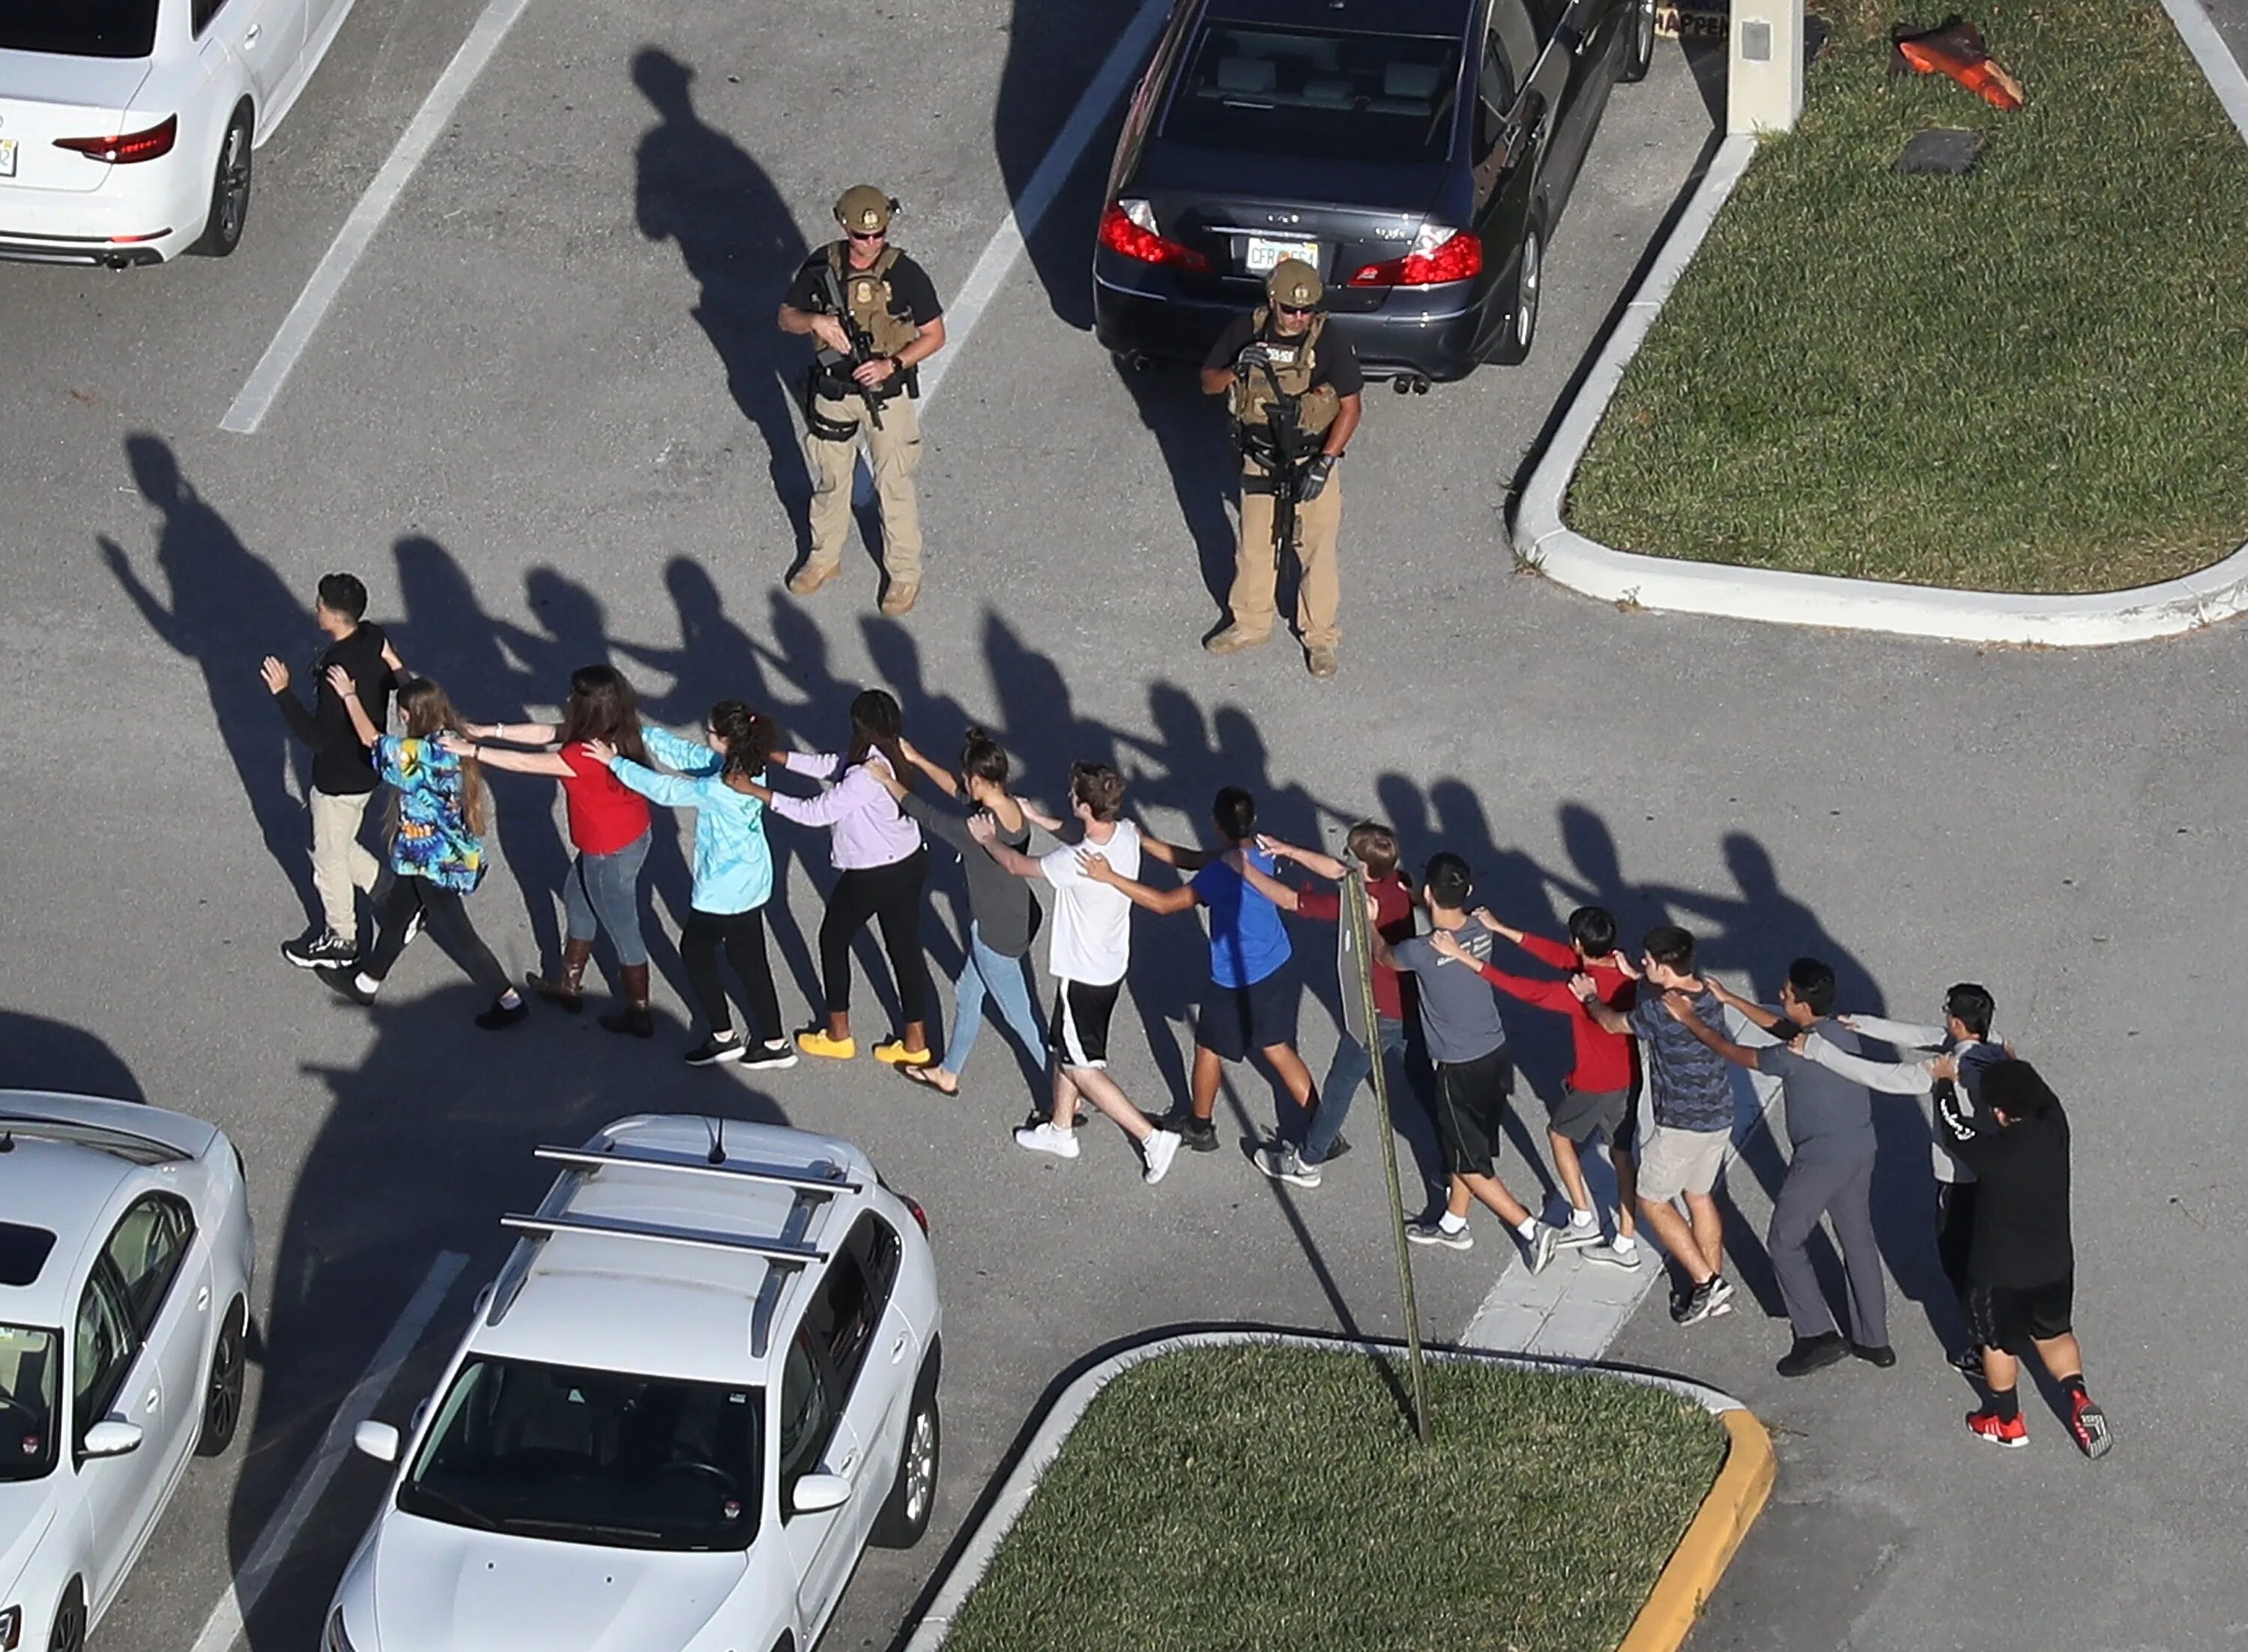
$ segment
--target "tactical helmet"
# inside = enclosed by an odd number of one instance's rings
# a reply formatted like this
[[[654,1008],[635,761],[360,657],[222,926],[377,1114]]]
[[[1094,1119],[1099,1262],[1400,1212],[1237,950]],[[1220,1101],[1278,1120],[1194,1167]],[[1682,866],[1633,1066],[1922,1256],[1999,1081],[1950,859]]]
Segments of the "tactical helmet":
[[[1299,309],[1318,305],[1323,296],[1324,287],[1315,269],[1305,261],[1292,257],[1281,260],[1271,271],[1267,280],[1267,292],[1273,304]]]
[[[867,236],[886,232],[898,203],[876,187],[863,184],[848,189],[834,204],[834,216],[839,224],[848,232]]]

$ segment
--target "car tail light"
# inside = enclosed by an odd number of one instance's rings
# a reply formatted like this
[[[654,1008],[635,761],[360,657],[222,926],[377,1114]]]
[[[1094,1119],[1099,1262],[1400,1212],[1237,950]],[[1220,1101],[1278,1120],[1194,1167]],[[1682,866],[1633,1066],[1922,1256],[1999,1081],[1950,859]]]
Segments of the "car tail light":
[[[1212,261],[1200,251],[1156,232],[1152,205],[1142,200],[1124,200],[1111,204],[1105,212],[1099,230],[1100,244],[1135,261],[1193,271],[1209,271]]]
[[[898,1195],[925,1236],[929,1232],[929,1223],[925,1210],[918,1201],[908,1196]]]
[[[1410,252],[1404,257],[1363,265],[1350,279],[1348,285],[1391,287],[1430,285],[1470,279],[1482,273],[1483,248],[1480,237],[1471,231],[1452,231],[1443,225],[1428,224],[1422,229]]]
[[[56,146],[111,164],[132,164],[158,158],[172,151],[177,136],[177,119],[175,115],[140,132],[106,137],[61,138],[53,141]]]

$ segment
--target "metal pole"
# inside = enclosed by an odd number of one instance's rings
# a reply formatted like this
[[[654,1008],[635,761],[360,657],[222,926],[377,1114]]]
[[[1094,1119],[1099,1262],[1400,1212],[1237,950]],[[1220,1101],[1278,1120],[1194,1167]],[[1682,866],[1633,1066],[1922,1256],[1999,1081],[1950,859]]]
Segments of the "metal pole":
[[[1406,1328],[1414,1424],[1422,1444],[1428,1444],[1432,1437],[1426,1377],[1398,1164],[1395,1134],[1391,1117],[1386,1063],[1380,1045],[1377,1009],[1374,997],[1369,899],[1362,866],[1347,860],[1349,871],[1344,903],[1352,941],[1356,981],[1342,984],[1356,993],[1372,1059],[1371,1075],[1378,1108]]]

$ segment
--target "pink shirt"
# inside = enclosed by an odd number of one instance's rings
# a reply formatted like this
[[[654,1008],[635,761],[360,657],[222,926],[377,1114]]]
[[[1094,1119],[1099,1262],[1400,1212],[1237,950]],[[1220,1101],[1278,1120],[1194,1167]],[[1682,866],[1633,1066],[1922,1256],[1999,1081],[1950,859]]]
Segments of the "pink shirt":
[[[842,779],[817,797],[804,799],[775,792],[769,808],[775,813],[797,824],[831,828],[831,863],[840,870],[877,867],[902,860],[922,847],[921,827],[905,814],[869,767],[879,764],[882,773],[892,773],[888,762],[878,752],[870,752],[863,761],[845,771]],[[842,757],[833,753],[779,753],[779,761],[793,772],[826,778],[842,767]]]

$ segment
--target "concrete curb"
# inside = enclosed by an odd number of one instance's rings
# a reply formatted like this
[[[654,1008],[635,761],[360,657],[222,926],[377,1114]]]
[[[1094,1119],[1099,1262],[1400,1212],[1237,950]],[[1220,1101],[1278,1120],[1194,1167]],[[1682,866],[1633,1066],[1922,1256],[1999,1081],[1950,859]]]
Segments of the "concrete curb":
[[[1651,557],[1617,550],[1574,532],[1561,519],[1567,490],[1630,360],[1754,154],[1754,138],[1726,138],[1644,281],[1578,391],[1524,490],[1514,525],[1518,555],[1559,585],[1605,601],[1655,610],[1977,642],[2073,647],[2106,646],[2183,634],[2248,611],[2248,544],[2211,566],[2180,579],[2114,592],[2065,595],[1968,592]],[[2245,141],[2248,141],[2248,79],[2197,0],[2162,0],[2178,32]]]
[[[1777,1476],[1769,1436],[1759,1422],[1731,1395],[1690,1381],[1597,1362],[1502,1354],[1471,1349],[1429,1349],[1429,1360],[1475,1363],[1559,1375],[1595,1373],[1662,1388],[1704,1407],[1725,1426],[1731,1442],[1718,1477],[1664,1569],[1618,1652],[1670,1652],[1680,1644],[1749,1527],[1761,1511]],[[1119,1375],[1141,1363],[1184,1349],[1217,1347],[1271,1346],[1354,1354],[1401,1353],[1404,1344],[1244,1328],[1157,1335],[1097,1363],[1073,1381],[1049,1409],[997,1495],[949,1562],[940,1586],[905,1645],[905,1652],[934,1652],[944,1643],[955,1620],[1073,1430],[1100,1392]]]
[[[1758,1420],[1743,1408],[1719,1414],[1732,1442],[1719,1475],[1619,1648],[1617,1652],[1675,1652],[1686,1640],[1735,1553],[1767,1501],[1776,1480],[1777,1462],[1769,1435]]]

